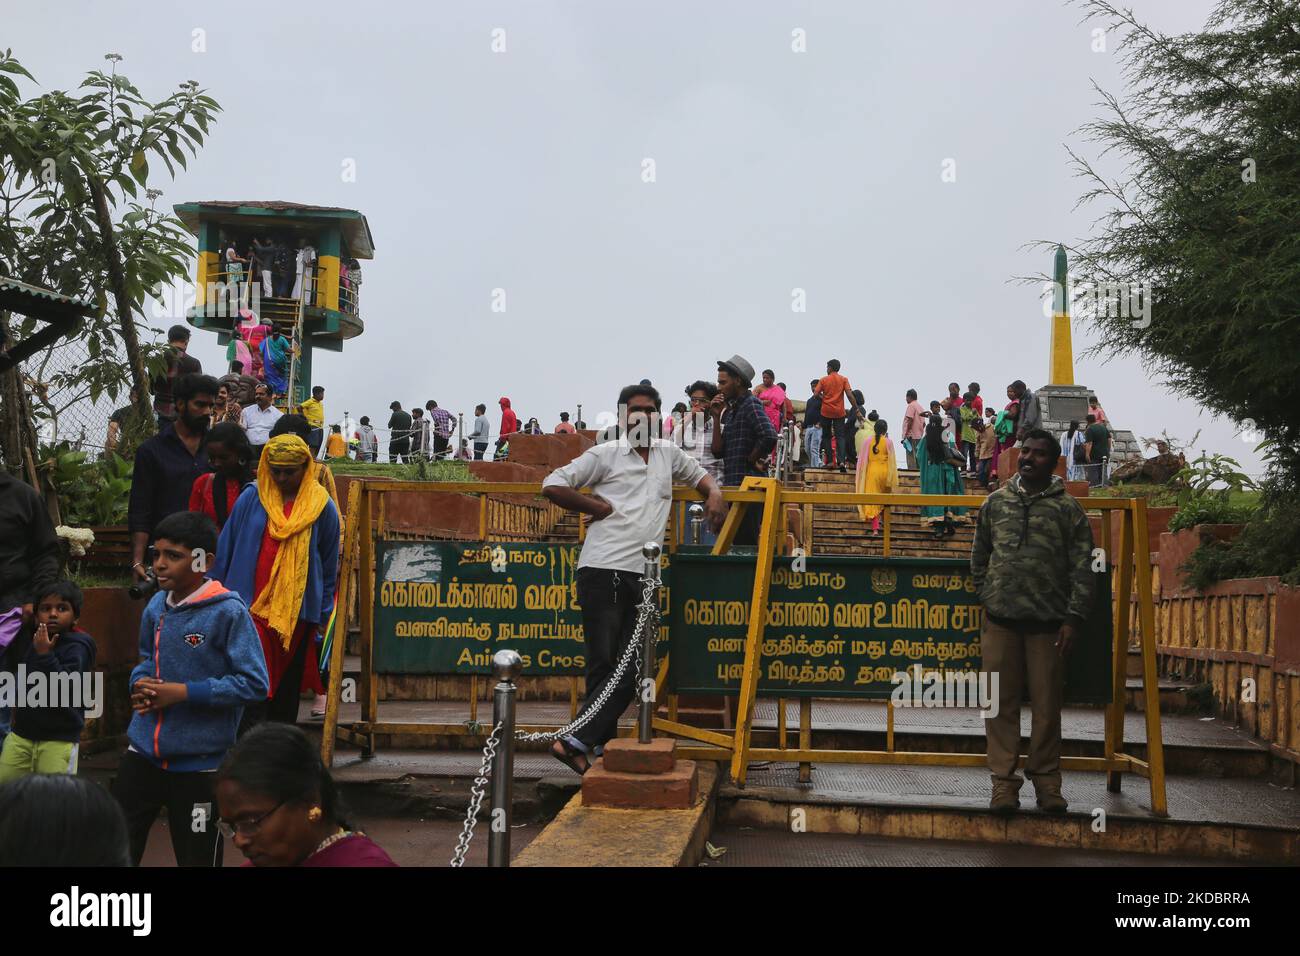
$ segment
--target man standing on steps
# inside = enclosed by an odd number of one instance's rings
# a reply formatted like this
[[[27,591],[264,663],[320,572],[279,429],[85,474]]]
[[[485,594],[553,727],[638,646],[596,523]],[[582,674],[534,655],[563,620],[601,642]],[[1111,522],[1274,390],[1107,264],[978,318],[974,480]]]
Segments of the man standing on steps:
[[[924,440],[926,424],[926,414],[918,398],[916,389],[909,389],[906,393],[907,404],[901,428],[902,444],[906,452],[907,468],[914,471],[918,470],[916,451],[920,442]]]
[[[1080,504],[1065,492],[1064,483],[1053,471],[1061,451],[1057,439],[1044,429],[1033,429],[1023,437],[1017,475],[989,496],[979,513],[971,560],[974,584],[984,611],[981,642],[984,671],[992,675],[990,686],[995,689],[997,710],[985,720],[988,762],[992,777],[991,810],[1010,814],[1019,808],[1020,706],[1027,685],[1033,713],[1026,771],[1036,789],[1038,808],[1053,813],[1065,812],[1067,804],[1061,793],[1060,763],[1064,660],[1093,604],[1094,577],[1091,568],[1093,541],[1091,527]]]
[[[1019,413],[1016,436],[1018,441],[1023,442],[1027,436],[1029,431],[1041,428],[1042,416],[1037,397],[1026,385],[1022,380],[1016,380],[1011,384],[1010,389],[1019,405]]]
[[[808,462],[805,468],[821,468],[823,464],[821,448],[821,410],[822,400],[816,395],[819,380],[811,380],[810,385],[812,393],[806,404],[803,426],[804,441],[808,457]]]
[[[761,402],[751,391],[754,372],[753,366],[740,355],[734,355],[730,360],[718,361],[718,392],[711,401],[709,411],[712,418],[711,450],[714,456],[723,459],[724,485],[734,487],[740,486],[746,476],[765,476],[765,469],[761,463],[776,445],[777,433]],[[750,504],[735,535],[734,544],[756,546],[761,528],[763,505]]]
[[[847,445],[852,440],[847,425],[846,401],[855,412],[858,408],[848,379],[840,373],[841,364],[837,358],[827,361],[827,374],[819,382],[814,394],[821,399],[822,437],[822,450],[826,457],[828,467],[838,467],[841,472],[845,471],[845,463],[848,458]]]
[[[706,495],[705,510],[714,531],[721,527],[726,508],[718,485],[701,465],[672,441],[660,438],[660,394],[650,385],[634,385],[623,388],[618,400],[621,430],[617,439],[588,448],[581,456],[551,473],[543,482],[543,493],[553,504],[589,517],[590,522],[576,570],[576,593],[582,612],[586,658],[586,699],[580,716],[587,713],[606,688],[635,631],[642,588],[640,581],[646,563],[641,550],[648,541],[662,542],[671,508],[673,483],[687,484]],[[553,743],[552,754],[581,775],[587,771],[590,761],[617,732],[617,721],[634,696],[634,670],[630,663],[599,713],[575,733]]]

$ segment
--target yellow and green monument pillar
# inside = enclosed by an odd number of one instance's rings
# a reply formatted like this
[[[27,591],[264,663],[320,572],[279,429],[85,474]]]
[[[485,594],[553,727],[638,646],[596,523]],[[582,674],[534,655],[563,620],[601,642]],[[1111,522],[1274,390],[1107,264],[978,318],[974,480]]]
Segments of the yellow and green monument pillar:
[[[1067,252],[1059,243],[1054,253],[1048,378],[1046,383],[1035,390],[1043,427],[1057,436],[1063,436],[1072,421],[1085,428],[1089,408],[1088,399],[1094,396],[1094,390],[1076,383],[1074,370]],[[1131,432],[1117,429],[1112,432],[1112,460],[1117,462],[1138,454],[1141,449]],[[1121,409],[1113,409],[1103,402],[1109,414],[1113,415]]]
[[[1062,244],[1058,244],[1055,253],[1053,276],[1053,302],[1049,364],[1048,385],[1070,386],[1075,385],[1073,363],[1072,342],[1069,307],[1067,254]]]

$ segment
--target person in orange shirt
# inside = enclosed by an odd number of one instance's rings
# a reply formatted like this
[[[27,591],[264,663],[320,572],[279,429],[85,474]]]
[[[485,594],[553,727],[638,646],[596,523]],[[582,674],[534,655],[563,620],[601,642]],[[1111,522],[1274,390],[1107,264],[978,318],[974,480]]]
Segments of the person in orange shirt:
[[[827,361],[827,375],[818,382],[815,395],[821,399],[822,435],[822,449],[826,456],[829,468],[837,466],[844,473],[848,438],[846,424],[846,395],[850,407],[856,410],[858,406],[853,396],[848,378],[840,374],[841,363],[837,358]],[[833,448],[831,443],[832,433],[835,439]]]
[[[569,412],[561,412],[560,417],[561,421],[555,426],[554,433],[559,434],[572,434],[576,431],[575,427],[569,420]]]
[[[328,437],[326,447],[326,458],[347,458],[347,448],[346,443],[341,433],[341,429],[339,425],[330,425],[331,431]]]

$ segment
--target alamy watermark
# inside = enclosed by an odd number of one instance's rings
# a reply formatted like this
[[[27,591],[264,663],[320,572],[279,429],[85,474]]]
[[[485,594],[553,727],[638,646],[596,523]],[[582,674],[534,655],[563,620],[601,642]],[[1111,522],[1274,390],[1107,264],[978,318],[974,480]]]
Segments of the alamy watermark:
[[[979,707],[983,719],[994,719],[999,713],[999,674],[995,671],[924,670],[920,664],[916,664],[903,671],[896,672],[890,680],[895,686],[890,698],[895,708],[946,707],[958,708]]]
[[[0,707],[55,708],[68,708],[85,711],[86,718],[94,719],[103,715],[104,675],[102,671],[74,673],[62,672],[52,673],[40,670],[28,671],[25,663],[19,663],[13,672],[0,672]]]
[[[1060,285],[1054,281],[1047,281],[1042,286],[1044,316],[1049,318],[1064,311],[1063,305],[1068,301],[1070,313],[1091,318],[1107,317],[1128,319],[1135,328],[1144,329],[1150,326],[1155,287],[1149,282],[1086,282],[1071,283],[1066,291],[1068,300]]]

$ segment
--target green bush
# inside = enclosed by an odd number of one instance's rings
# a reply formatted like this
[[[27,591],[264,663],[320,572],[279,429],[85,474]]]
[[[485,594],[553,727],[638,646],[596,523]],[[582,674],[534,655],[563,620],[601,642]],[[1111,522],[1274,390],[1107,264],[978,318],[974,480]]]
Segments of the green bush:
[[[48,473],[59,499],[63,524],[75,527],[120,525],[125,522],[132,480],[133,462],[112,453],[99,460],[89,460],[87,453],[73,450],[67,442],[40,449],[40,468]]]
[[[1172,532],[1202,524],[1234,524],[1246,522],[1256,509],[1249,506],[1234,505],[1229,502],[1216,499],[1207,499],[1181,507],[1171,518],[1167,529]]]
[[[1197,548],[1182,567],[1189,584],[1201,590],[1220,580],[1245,577],[1278,576],[1285,584],[1300,585],[1300,488],[1292,470],[1274,467],[1262,485],[1259,505],[1247,517],[1242,532],[1230,543],[1211,541]]]

